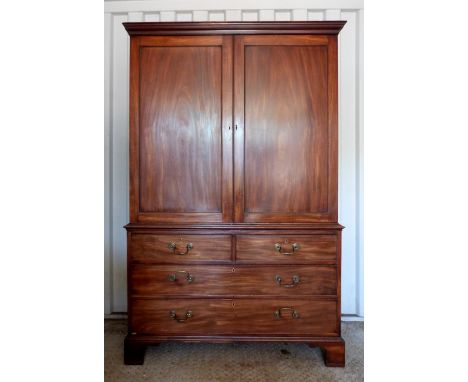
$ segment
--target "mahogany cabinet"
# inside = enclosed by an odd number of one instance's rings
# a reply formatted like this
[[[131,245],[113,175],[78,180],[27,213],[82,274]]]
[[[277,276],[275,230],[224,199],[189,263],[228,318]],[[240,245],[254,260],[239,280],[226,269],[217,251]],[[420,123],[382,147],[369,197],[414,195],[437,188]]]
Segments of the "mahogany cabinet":
[[[325,21],[320,22],[152,23],[123,23],[131,37],[130,60],[130,222],[127,226],[128,262],[128,335],[125,341],[125,363],[142,364],[146,346],[170,340],[192,342],[270,341],[303,342],[322,348],[328,366],[344,366],[345,344],[341,337],[341,226],[337,220],[338,101],[337,86],[337,36],[345,21]]]

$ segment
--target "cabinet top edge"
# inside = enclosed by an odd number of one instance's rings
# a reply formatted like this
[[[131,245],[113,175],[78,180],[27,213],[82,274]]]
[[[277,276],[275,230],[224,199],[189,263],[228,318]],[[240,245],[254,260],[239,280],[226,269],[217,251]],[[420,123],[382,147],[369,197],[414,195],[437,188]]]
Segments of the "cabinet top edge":
[[[308,230],[343,230],[345,227],[338,223],[328,223],[322,222],[324,223],[235,223],[191,224],[166,224],[130,223],[123,227],[128,230],[155,229],[166,229],[170,230],[185,229],[194,229],[229,230],[301,230],[299,229]]]
[[[143,35],[198,35],[221,34],[328,34],[337,35],[346,23],[346,21],[299,21],[279,22],[273,21],[251,22],[124,22],[123,25],[130,36]]]

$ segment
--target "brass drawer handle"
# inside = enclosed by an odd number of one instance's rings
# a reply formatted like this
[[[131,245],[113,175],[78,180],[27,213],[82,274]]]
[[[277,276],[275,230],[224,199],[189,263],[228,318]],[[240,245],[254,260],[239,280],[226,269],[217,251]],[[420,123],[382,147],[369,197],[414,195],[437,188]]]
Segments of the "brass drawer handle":
[[[275,250],[278,252],[283,254],[284,255],[292,255],[292,254],[300,249],[300,245],[298,243],[294,243],[291,245],[292,251],[293,252],[280,252],[282,251],[282,247],[281,244],[277,243],[275,245]]]
[[[299,317],[299,312],[293,308],[291,307],[282,307],[280,308],[274,312],[275,317],[278,318],[278,319],[283,317],[281,312],[284,310],[291,311],[291,317],[294,319],[298,319]]]
[[[189,271],[179,270],[174,273],[169,275],[169,281],[173,281],[174,282],[178,280],[176,274],[179,273],[185,274],[185,279],[186,279],[188,283],[192,283],[194,280],[194,279],[193,275],[188,272]]]
[[[283,287],[288,288],[296,286],[300,281],[300,277],[298,275],[294,275],[292,278],[292,283],[288,284],[282,284],[282,279],[280,275],[276,275],[275,278],[276,281],[278,285]]]
[[[170,318],[178,322],[184,322],[193,317],[193,312],[190,310],[186,312],[184,316],[186,318],[179,318],[174,310],[173,310],[171,311],[170,312]]]
[[[189,251],[193,249],[193,244],[191,243],[187,243],[186,246],[186,251],[184,252],[176,252],[177,245],[173,242],[172,242],[168,244],[168,248],[176,254],[179,255],[186,255],[190,252]]]

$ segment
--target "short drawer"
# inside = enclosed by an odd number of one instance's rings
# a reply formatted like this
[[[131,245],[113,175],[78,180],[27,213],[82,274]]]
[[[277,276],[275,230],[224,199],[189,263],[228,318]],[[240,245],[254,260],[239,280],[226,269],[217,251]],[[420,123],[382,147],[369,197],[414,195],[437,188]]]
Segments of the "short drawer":
[[[231,296],[236,295],[271,295],[284,296],[307,295],[322,295],[335,296],[337,292],[337,277],[336,268],[332,266],[238,266],[199,266],[193,265],[184,267],[172,265],[159,266],[135,264],[131,267],[130,278],[130,295],[138,296],[175,295],[192,295],[196,296],[223,295]]]
[[[139,334],[148,334],[179,335],[183,334],[198,335],[228,334],[233,335],[256,335],[260,334],[283,335],[331,336],[338,335],[337,305],[335,300],[288,299],[236,299],[134,299],[132,303],[132,310],[130,326],[132,332]]]
[[[165,263],[192,263],[209,261],[224,262],[231,262],[231,236],[227,235],[162,235],[142,233],[132,233],[129,240],[130,258],[133,261],[151,262],[164,264]]]
[[[236,262],[249,264],[260,263],[281,263],[285,264],[304,263],[312,263],[318,261],[325,261],[334,262],[337,258],[337,237],[334,235],[312,235],[308,236],[294,235],[274,236],[266,235],[262,236],[258,235],[245,235],[236,237]]]

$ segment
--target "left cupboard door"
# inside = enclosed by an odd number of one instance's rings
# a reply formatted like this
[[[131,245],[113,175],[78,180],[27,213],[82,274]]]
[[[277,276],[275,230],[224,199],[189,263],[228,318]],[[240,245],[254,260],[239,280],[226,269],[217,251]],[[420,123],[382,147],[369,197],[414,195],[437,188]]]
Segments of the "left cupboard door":
[[[130,69],[130,222],[163,223],[232,222],[233,195],[232,174],[232,72],[232,36],[136,36],[131,38]]]

